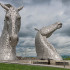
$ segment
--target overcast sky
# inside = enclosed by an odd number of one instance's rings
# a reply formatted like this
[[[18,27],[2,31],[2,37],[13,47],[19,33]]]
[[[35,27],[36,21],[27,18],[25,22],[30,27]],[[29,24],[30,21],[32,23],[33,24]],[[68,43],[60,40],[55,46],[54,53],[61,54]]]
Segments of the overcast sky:
[[[60,55],[70,55],[70,0],[0,0],[0,3],[7,4],[5,3],[9,3],[11,4],[17,8],[20,6],[24,6],[24,8],[19,12],[21,16],[21,28],[19,34],[19,42],[16,48],[17,52],[17,55],[20,56],[36,56],[35,47],[35,36],[37,32],[33,29],[36,28],[40,29],[44,26],[47,26],[55,23],[56,22],[60,21],[62,24],[63,22],[63,24],[62,28],[55,31],[52,36],[48,39],[54,46],[57,50]],[[5,12],[3,8],[1,6],[0,8],[0,35],[2,32],[4,22],[3,24],[3,22],[5,14]]]

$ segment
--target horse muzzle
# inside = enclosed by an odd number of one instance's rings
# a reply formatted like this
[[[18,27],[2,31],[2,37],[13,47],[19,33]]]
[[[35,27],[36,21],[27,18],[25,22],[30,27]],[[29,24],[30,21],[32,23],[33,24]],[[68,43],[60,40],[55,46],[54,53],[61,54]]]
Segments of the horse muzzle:
[[[10,41],[15,42],[13,41],[18,41],[18,36],[16,35],[12,35],[14,36],[10,36]]]
[[[62,27],[62,23],[58,23],[57,27],[58,29]]]

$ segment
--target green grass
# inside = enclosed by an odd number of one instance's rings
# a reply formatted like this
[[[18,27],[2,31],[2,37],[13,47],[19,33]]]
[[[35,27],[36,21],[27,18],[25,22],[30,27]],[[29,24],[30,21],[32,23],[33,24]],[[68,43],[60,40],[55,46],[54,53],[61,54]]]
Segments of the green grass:
[[[68,56],[69,55],[64,55],[61,57],[65,60],[70,60],[70,55]]]
[[[64,60],[70,60],[70,58],[64,58]]]
[[[0,70],[70,70],[70,69],[57,68],[52,67],[48,67],[36,66],[25,65],[15,64],[10,64],[0,63]]]

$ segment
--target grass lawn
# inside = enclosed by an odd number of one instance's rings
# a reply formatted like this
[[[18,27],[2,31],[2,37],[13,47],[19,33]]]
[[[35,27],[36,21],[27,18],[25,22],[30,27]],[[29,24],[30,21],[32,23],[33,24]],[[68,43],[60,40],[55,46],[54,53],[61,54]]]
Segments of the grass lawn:
[[[64,58],[64,60],[70,60],[70,58]]]
[[[0,70],[70,70],[70,69],[57,68],[51,67],[47,67],[35,66],[26,65],[14,64],[10,64],[0,63]]]

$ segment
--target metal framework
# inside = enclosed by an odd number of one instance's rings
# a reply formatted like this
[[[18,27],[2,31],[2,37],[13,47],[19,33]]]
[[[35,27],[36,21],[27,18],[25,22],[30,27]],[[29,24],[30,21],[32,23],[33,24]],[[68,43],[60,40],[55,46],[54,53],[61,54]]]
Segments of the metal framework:
[[[56,23],[51,25],[47,27],[44,27],[39,30],[35,28],[35,30],[37,30],[38,31],[35,38],[35,43],[37,56],[39,59],[49,59],[58,60],[62,60],[61,56],[58,54],[56,50],[53,46],[53,45],[50,44],[47,39],[48,38],[51,36],[54,31],[62,27],[62,23],[58,22]]]

